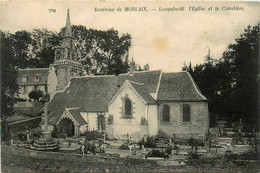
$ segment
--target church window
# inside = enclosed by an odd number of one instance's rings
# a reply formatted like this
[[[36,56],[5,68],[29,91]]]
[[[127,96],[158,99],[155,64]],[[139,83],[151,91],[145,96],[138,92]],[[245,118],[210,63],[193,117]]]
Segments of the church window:
[[[22,82],[25,83],[27,82],[27,77],[25,76],[22,77]]]
[[[27,87],[25,86],[23,86],[23,93],[27,93]]]
[[[163,122],[170,122],[170,109],[168,105],[164,105],[163,108]]]
[[[35,82],[39,82],[40,80],[40,76],[36,76],[34,77],[35,81]]]
[[[125,101],[125,117],[128,118],[132,118],[132,104],[130,99],[126,98]]]
[[[183,122],[190,122],[190,105],[186,104],[184,104],[183,107]]]

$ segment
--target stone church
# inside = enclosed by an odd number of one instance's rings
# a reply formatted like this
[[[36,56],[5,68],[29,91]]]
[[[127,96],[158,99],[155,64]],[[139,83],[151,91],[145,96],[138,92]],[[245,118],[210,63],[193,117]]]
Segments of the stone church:
[[[159,70],[154,71],[134,72],[134,62],[130,62],[130,72],[125,74],[113,75],[87,76],[80,76],[82,69],[82,65],[78,62],[74,50],[73,37],[70,20],[69,12],[68,11],[66,26],[63,35],[63,41],[61,45],[55,52],[55,61],[51,66],[55,68],[57,79],[56,93],[48,105],[49,114],[48,118],[49,130],[56,130],[67,133],[68,136],[73,136],[77,137],[89,130],[105,131],[110,138],[126,139],[126,136],[130,136],[134,140],[138,140],[145,136],[157,135],[160,131],[171,136],[174,135],[181,138],[191,138],[191,137],[204,139],[209,127],[208,101],[201,93],[191,76],[188,72],[166,73]]]

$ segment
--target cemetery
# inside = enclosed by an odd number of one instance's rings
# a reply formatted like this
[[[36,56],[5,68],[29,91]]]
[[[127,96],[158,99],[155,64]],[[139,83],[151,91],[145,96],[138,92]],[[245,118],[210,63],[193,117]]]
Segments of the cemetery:
[[[168,23],[175,23],[177,18],[161,20],[168,24],[162,27],[170,30],[162,33],[170,34],[165,37],[151,27],[152,35],[142,40],[152,42],[152,47],[131,44],[132,35],[113,28],[105,30],[88,29],[84,26],[71,25],[69,9],[67,8],[66,23],[59,33],[46,30],[35,29],[31,32],[18,31],[14,34],[1,31],[1,37],[6,41],[1,44],[5,57],[3,85],[1,115],[1,165],[2,172],[186,172],[260,172],[260,139],[258,109],[259,84],[260,76],[257,70],[258,65],[259,25],[253,27],[249,25],[243,34],[227,47],[223,54],[216,59],[212,54],[207,42],[216,42],[223,39],[217,38],[213,39],[205,38],[200,35],[206,35],[204,24],[199,25],[202,29],[191,44],[185,44],[185,49],[178,48],[178,44],[187,43],[185,39],[171,43],[183,31],[182,27],[177,27],[178,32],[172,29]],[[191,60],[188,67],[185,60],[180,72],[175,72],[174,65],[184,57],[178,51],[186,52],[185,56],[193,56],[194,52],[189,50],[203,51],[197,48],[201,40],[206,40],[204,45],[208,50],[208,54],[203,57],[198,54],[196,58],[201,57],[204,63],[192,67]],[[136,49],[141,46],[142,57],[154,54],[164,65],[156,67],[161,70],[151,70],[148,62],[143,68],[135,62],[131,52],[132,47]],[[125,11],[149,11],[147,7],[124,7]],[[224,21],[223,26],[207,34],[215,37],[219,31],[227,31]],[[188,6],[189,11],[204,11],[204,7]],[[133,42],[143,35],[150,32],[145,29],[137,36],[133,34]],[[171,10],[159,7],[159,11],[177,11],[175,7]],[[169,63],[162,57],[174,57]],[[158,61],[149,60],[150,64],[159,65]],[[183,35],[191,40],[193,33]],[[163,69],[170,63],[170,70]],[[160,58],[164,48],[166,53]],[[214,47],[223,47],[214,43]],[[54,14],[55,9],[48,10]],[[158,54],[152,52],[160,50]],[[193,23],[187,20],[187,24]]]
[[[259,152],[259,138],[254,134],[247,134],[237,131],[233,128],[229,128],[221,126],[214,128],[210,128],[210,135],[206,143],[191,138],[187,141],[168,136],[160,132],[157,136],[145,137],[137,142],[131,140],[126,133],[126,140],[108,139],[106,133],[101,131],[89,131],[83,136],[76,138],[67,137],[63,133],[57,138],[43,136],[39,138],[36,134],[41,129],[33,129],[31,133],[25,132],[25,137],[19,139],[18,136],[8,142],[2,143],[2,163],[3,167],[13,165],[22,165],[31,170],[54,171],[64,172],[67,171],[85,171],[104,172],[102,171],[115,172],[152,171],[158,172],[165,171],[197,170],[198,171],[206,168],[216,171],[227,170],[227,165],[229,170],[255,170],[259,169],[259,162],[257,153]],[[41,150],[41,145],[45,145],[45,151]],[[49,138],[46,140],[43,138]]]
[[[130,135],[126,134],[124,139],[109,139],[105,130],[93,131],[87,131],[79,137],[67,137],[67,133],[57,133],[48,131],[47,110],[47,103],[50,95],[46,94],[41,98],[44,105],[43,123],[41,128],[27,129],[16,134],[11,135],[10,139],[5,140],[2,144],[2,167],[16,165],[21,165],[31,170],[48,171],[57,171],[62,172],[66,171],[75,172],[91,171],[98,172],[112,172],[155,171],[159,172],[164,171],[182,170],[183,169],[192,171],[207,168],[217,171],[223,169],[227,170],[227,168],[233,170],[258,170],[259,138],[256,133],[244,133],[242,130],[242,121],[229,126],[227,122],[218,122],[215,127],[209,129],[207,137],[204,142],[191,136],[188,140],[177,138],[174,134],[171,136],[161,131],[156,136],[144,136],[140,141],[132,140]]]

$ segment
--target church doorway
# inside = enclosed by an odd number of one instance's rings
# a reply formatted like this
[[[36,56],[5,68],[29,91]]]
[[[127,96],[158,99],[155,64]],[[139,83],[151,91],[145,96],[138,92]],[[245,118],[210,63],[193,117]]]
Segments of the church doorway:
[[[58,126],[58,130],[59,134],[66,134],[68,138],[69,137],[74,136],[75,127],[74,124],[71,119],[67,118],[63,118],[59,123]]]
[[[98,118],[98,130],[105,130],[105,119],[104,115],[99,115]]]

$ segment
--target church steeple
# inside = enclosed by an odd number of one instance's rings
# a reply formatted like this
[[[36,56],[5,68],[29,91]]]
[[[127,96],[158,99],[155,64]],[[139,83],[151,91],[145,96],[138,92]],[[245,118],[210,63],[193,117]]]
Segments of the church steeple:
[[[81,63],[77,61],[77,55],[75,47],[75,43],[73,39],[72,27],[71,26],[69,10],[68,9],[67,14],[66,25],[63,31],[63,37],[62,44],[58,47],[55,50],[55,60],[53,64],[55,68],[57,77],[57,85],[56,89],[58,93],[59,92],[63,90],[67,86],[69,82],[71,77],[78,76],[82,73],[82,65]]]
[[[64,32],[64,37],[72,37],[72,29],[70,19],[69,8],[67,11],[67,17],[66,24]]]
[[[129,73],[132,74],[134,74],[136,65],[133,59],[133,56],[132,59],[130,63]]]

